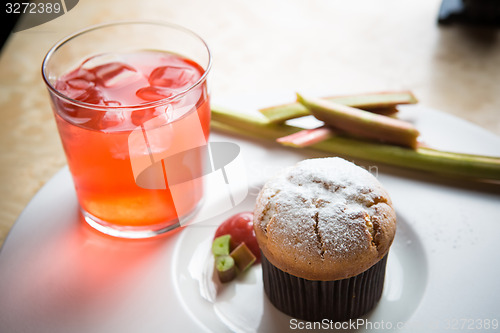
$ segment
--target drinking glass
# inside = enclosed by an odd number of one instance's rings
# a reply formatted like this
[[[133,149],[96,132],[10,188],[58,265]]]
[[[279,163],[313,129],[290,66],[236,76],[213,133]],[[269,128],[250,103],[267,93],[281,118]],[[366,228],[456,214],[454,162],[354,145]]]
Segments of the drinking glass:
[[[210,112],[207,78],[211,67],[211,54],[205,42],[195,33],[183,27],[163,22],[121,21],[93,26],[68,36],[51,48],[44,59],[42,66],[42,75],[48,89],[55,118],[84,219],[92,227],[109,235],[128,238],[146,238],[167,232],[189,222],[201,206],[203,195],[203,171],[209,134]]]

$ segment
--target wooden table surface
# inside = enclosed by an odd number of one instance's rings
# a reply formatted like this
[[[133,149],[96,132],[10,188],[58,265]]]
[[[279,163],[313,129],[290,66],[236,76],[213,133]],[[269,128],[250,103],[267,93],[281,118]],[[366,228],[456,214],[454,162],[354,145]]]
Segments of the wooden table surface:
[[[48,49],[63,36],[90,25],[118,19],[149,19],[169,21],[183,25],[197,32],[207,41],[213,52],[214,64],[212,79],[213,97],[220,98],[251,92],[267,94],[277,91],[313,90],[345,93],[406,89],[413,90],[422,105],[455,115],[500,135],[500,30],[436,25],[440,0],[407,1],[387,0],[376,1],[304,0],[213,0],[147,0],[80,0],[75,8],[59,18],[31,29],[12,34],[2,52],[0,60],[0,157],[0,245],[29,200],[66,162],[40,72],[41,62]],[[443,136],[447,127],[443,123]]]

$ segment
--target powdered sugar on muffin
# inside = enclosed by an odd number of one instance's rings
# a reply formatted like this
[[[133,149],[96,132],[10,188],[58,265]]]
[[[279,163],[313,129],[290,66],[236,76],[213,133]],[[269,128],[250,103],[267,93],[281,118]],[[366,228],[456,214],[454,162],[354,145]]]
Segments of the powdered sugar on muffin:
[[[264,254],[273,265],[290,274],[312,280],[333,280],[346,278],[359,274],[373,265],[387,253],[395,234],[396,218],[389,195],[375,177],[365,170],[341,158],[307,159],[286,170],[265,184],[259,195],[254,213],[254,225],[259,245]]]

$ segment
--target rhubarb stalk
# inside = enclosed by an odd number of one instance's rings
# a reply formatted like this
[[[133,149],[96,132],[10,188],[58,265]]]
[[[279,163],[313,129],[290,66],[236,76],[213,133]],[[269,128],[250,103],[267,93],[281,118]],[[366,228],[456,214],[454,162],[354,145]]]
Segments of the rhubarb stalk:
[[[321,127],[319,128],[302,130],[293,134],[278,138],[276,141],[283,145],[291,146],[301,148],[306,147],[327,139],[334,135],[333,131],[326,127]]]
[[[346,157],[355,158],[421,171],[429,172],[452,177],[462,177],[476,179],[483,179],[500,180],[500,158],[440,151],[428,148],[418,148],[414,150],[398,146],[380,143],[370,142],[342,136],[334,136],[330,138],[312,145],[310,147],[328,153],[342,155]],[[286,124],[274,124],[264,119],[220,108],[213,106],[212,111],[212,128],[223,131],[252,137],[260,139],[266,139],[274,141],[278,138],[293,134],[304,129]]]
[[[307,98],[297,93],[297,101],[306,107],[315,117],[334,129],[339,129],[357,137],[371,139],[412,148],[417,148],[417,139],[419,132],[411,123],[397,119],[381,115],[376,114],[326,100],[314,98]]]
[[[403,104],[414,104],[418,101],[410,91],[403,91],[401,92],[382,92],[342,96],[336,96],[326,97],[325,99],[333,102],[353,107],[380,114],[389,115],[397,112],[396,106]],[[310,115],[310,111],[301,104],[296,102],[265,108],[259,110],[270,122],[277,123],[281,123],[287,120],[304,116]]]

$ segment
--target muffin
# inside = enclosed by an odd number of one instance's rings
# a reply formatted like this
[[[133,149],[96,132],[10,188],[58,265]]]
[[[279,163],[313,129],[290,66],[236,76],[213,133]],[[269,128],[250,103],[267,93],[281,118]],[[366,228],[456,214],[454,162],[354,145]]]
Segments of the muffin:
[[[371,310],[380,299],[383,287],[387,255],[395,235],[396,217],[389,195],[375,177],[367,171],[341,158],[322,158],[301,161],[267,182],[259,193],[254,214],[254,229],[262,255],[263,282],[266,295],[274,306],[283,312],[295,318],[312,321],[327,319],[335,321],[343,321],[359,317]]]

